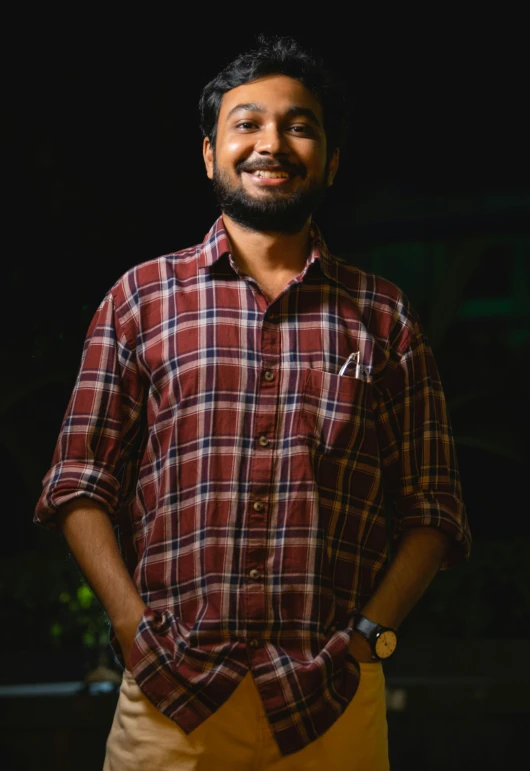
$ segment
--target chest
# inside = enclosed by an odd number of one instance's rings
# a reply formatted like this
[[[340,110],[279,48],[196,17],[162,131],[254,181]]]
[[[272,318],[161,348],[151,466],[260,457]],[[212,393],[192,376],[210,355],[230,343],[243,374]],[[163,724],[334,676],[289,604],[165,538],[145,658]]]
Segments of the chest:
[[[156,311],[157,324],[154,328],[147,315],[143,313],[138,349],[139,363],[151,392],[173,391],[176,396],[185,383],[189,385],[199,380],[201,399],[217,398],[227,380],[234,381],[230,388],[240,393],[251,386],[262,370],[273,368],[283,378],[288,373],[311,369],[337,374],[351,352],[362,351],[362,362],[369,366],[372,362],[373,342],[352,304],[320,286],[307,286],[294,283],[286,292],[284,281],[269,280],[259,289],[248,282],[232,280],[205,286],[201,291],[178,292],[164,297],[164,308]],[[277,298],[269,303],[264,300],[263,294]]]

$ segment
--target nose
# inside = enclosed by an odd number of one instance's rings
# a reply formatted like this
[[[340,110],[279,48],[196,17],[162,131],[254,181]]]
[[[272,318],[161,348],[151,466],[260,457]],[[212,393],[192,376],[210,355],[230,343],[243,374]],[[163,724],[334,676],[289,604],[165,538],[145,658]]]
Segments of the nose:
[[[271,124],[264,127],[259,133],[255,149],[258,153],[276,155],[289,153],[289,147],[284,133],[279,126],[275,124]]]

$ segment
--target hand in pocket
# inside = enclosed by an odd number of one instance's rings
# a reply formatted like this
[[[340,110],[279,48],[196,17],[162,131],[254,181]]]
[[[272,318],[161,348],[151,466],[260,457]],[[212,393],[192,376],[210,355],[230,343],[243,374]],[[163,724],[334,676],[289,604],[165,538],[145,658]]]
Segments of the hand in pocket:
[[[127,615],[114,624],[114,631],[119,644],[121,648],[126,668],[130,671],[131,669],[130,655],[140,621],[147,607],[141,600],[138,606],[128,612]]]

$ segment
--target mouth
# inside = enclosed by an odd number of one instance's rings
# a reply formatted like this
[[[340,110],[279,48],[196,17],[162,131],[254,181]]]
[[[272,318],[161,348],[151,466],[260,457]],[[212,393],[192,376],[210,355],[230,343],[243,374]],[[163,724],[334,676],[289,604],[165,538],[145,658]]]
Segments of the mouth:
[[[284,166],[280,167],[257,166],[248,164],[248,166],[241,166],[239,170],[243,177],[247,177],[255,188],[260,189],[288,187],[294,178],[298,173],[295,168],[291,169]]]
[[[269,179],[289,179],[289,173],[285,171],[281,170],[276,170],[256,169],[255,171],[251,172],[252,176],[260,178]]]
[[[305,169],[303,165],[285,161],[281,163],[272,163],[264,159],[254,159],[254,160],[243,162],[238,165],[237,170],[240,174],[248,175],[249,178],[260,186],[267,185],[284,185],[298,176],[302,181],[305,177]]]

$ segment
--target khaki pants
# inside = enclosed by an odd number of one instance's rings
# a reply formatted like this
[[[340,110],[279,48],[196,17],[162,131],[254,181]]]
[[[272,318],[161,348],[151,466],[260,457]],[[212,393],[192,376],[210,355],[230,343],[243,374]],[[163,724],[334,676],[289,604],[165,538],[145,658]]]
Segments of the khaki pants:
[[[218,710],[188,736],[172,721],[156,709],[143,695],[129,672],[125,671],[114,720],[108,739],[104,771],[253,771],[302,771],[307,768],[316,771],[385,771],[389,770],[385,700],[385,683],[381,663],[361,664],[361,681],[355,697],[342,715],[325,734],[303,749],[285,757],[281,756],[271,732],[256,688],[251,675],[247,674],[232,696]]]

